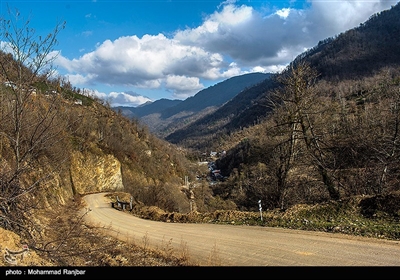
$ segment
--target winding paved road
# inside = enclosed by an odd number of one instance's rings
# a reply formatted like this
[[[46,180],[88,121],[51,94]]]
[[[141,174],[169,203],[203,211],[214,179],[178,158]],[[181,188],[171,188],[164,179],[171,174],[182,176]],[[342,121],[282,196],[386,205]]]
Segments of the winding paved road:
[[[185,254],[192,263],[202,266],[323,266],[400,266],[400,242],[328,233],[256,226],[249,226],[206,224],[199,224],[167,223],[141,219],[130,214],[112,208],[110,202],[104,193],[85,195],[84,200],[90,210],[84,220],[92,225],[105,227],[108,233],[141,246],[151,246],[159,249],[166,248],[173,248],[173,252],[179,255]]]

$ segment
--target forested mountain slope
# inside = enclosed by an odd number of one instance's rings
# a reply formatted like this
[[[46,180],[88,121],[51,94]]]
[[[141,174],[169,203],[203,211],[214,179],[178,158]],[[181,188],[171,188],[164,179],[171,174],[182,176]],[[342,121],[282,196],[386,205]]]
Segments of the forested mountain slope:
[[[369,20],[355,28],[319,42],[317,46],[301,54],[293,61],[293,65],[301,61],[306,61],[319,72],[319,79],[330,81],[358,79],[370,76],[386,67],[396,67],[400,65],[400,5],[398,4],[390,9],[371,16]],[[242,92],[213,113],[206,116],[187,126],[168,135],[165,139],[171,142],[190,148],[207,150],[216,149],[220,141],[230,134],[245,127],[251,126],[263,119],[270,113],[271,109],[268,104],[269,95],[278,85],[274,81],[279,74],[273,76],[271,81],[266,81]]]
[[[370,20],[360,26],[321,43],[315,48],[295,59],[284,71],[273,78],[276,82],[255,105],[270,109],[257,124],[250,123],[245,127],[237,127],[231,130],[228,137],[218,139],[218,148],[227,152],[215,162],[224,179],[214,190],[214,194],[218,194],[226,200],[232,200],[243,208],[254,207],[260,198],[271,208],[279,207],[284,208],[300,203],[312,204],[350,197],[357,195],[387,195],[399,191],[400,129],[400,47],[400,5],[398,4],[391,9],[372,16]],[[382,41],[386,44],[382,53]],[[245,111],[251,114],[252,107]]]
[[[276,82],[272,79],[266,79],[260,83],[243,91],[222,106],[213,113],[208,114],[189,125],[174,132],[165,137],[166,141],[198,151],[208,152],[212,150],[218,149],[221,139],[228,139],[231,132],[246,126],[256,123],[265,116],[270,109],[263,104],[259,103],[259,99],[263,97],[266,91],[273,87]]]
[[[219,107],[236,96],[239,93],[254,85],[259,83],[268,78],[269,78],[270,74],[260,73],[251,73],[233,77],[208,88],[202,90],[195,95],[186,99],[182,102],[161,112],[161,117],[165,119],[184,111],[195,112],[201,111],[208,107]]]
[[[193,96],[182,101],[176,100],[159,100],[136,108],[120,107],[113,109],[120,110],[125,116],[132,117],[136,117],[144,124],[148,126],[149,130],[160,138],[164,138],[178,129],[185,127],[198,119],[211,113],[242,91],[269,78],[270,74],[260,73],[251,73],[233,77],[217,84],[202,90]]]
[[[320,41],[318,45],[298,56],[294,61],[303,60],[307,60],[320,72],[322,78],[332,80],[356,79],[362,77],[371,76],[382,68],[387,67],[396,67],[400,65],[400,6],[399,3],[390,9],[373,15],[367,21],[352,29],[330,38]]]

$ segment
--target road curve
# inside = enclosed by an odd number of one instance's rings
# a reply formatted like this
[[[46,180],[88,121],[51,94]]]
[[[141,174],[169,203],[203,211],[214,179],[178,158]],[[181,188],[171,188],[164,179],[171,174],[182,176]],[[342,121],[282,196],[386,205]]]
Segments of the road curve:
[[[104,193],[85,195],[84,200],[87,204],[86,209],[90,210],[85,216],[85,221],[91,225],[105,227],[108,233],[123,240],[133,242],[138,245],[161,249],[170,247],[176,255],[185,254],[193,264],[204,266],[341,266],[400,266],[400,242],[370,238],[350,236],[341,234],[287,229],[268,227],[208,224],[168,223],[141,219],[130,214],[112,208]]]

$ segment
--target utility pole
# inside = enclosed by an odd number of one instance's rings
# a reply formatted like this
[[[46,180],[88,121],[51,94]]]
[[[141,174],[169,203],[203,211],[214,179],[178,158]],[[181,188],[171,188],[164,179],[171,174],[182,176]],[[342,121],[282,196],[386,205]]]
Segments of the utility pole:
[[[189,192],[189,200],[190,208],[190,212],[194,211],[195,208],[194,203],[195,203],[194,200],[194,193],[188,182],[188,176],[185,176],[185,186],[188,188]]]

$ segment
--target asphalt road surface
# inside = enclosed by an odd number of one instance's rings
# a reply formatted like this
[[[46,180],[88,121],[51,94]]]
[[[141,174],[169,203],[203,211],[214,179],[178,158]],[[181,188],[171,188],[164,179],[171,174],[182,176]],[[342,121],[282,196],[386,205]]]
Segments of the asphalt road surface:
[[[141,219],[125,212],[114,209],[104,193],[86,195],[84,199],[90,212],[85,216],[85,221],[91,225],[105,227],[107,233],[123,240],[133,242],[138,245],[159,249],[168,248],[178,255],[185,255],[194,265],[205,266],[400,266],[400,242],[332,233],[296,230],[269,227],[209,224],[169,223]]]

